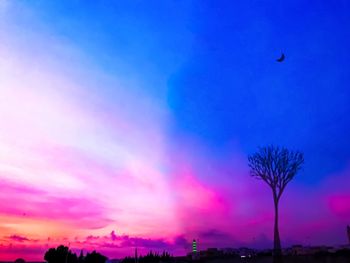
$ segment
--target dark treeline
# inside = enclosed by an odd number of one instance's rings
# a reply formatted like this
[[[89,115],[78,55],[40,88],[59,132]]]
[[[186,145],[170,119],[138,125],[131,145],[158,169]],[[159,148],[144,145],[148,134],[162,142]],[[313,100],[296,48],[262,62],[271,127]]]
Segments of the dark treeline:
[[[68,247],[62,245],[55,248],[51,248],[45,253],[44,260],[48,262],[49,263],[105,263],[107,259],[107,257],[95,251],[94,250],[92,253],[88,253],[84,256],[83,251],[81,251],[79,256],[72,252]]]
[[[137,260],[138,263],[151,263],[166,262],[170,262],[174,259],[173,258],[169,253],[164,251],[164,252],[160,254],[158,253],[153,253],[151,250],[147,255],[143,256],[140,256]],[[125,257],[122,261],[121,263],[135,263],[135,258],[133,257]]]
[[[48,263],[105,263],[108,258],[105,256],[95,251],[91,253],[83,254],[83,251],[81,251],[79,256],[75,253],[70,250],[65,246],[61,245],[56,248],[51,248],[45,253],[44,260]],[[138,263],[155,263],[164,262],[164,263],[173,261],[173,257],[168,252],[164,252],[160,254],[150,251],[147,255],[138,257],[137,260]],[[121,263],[135,263],[135,258],[131,257],[125,257]]]
[[[200,263],[248,263],[246,262],[255,263],[270,263],[275,262],[272,251],[255,253],[248,257],[243,258],[237,253],[225,253],[219,250],[215,253],[202,253],[202,251],[198,253],[199,257],[194,260],[190,254],[182,257],[174,257],[167,252],[159,253],[150,252],[144,256],[139,256],[135,261],[135,257],[126,257],[119,262],[122,263],[189,263],[193,262]],[[44,254],[44,260],[48,263],[106,263],[107,257],[95,251],[84,255],[83,251],[80,252],[79,256],[75,253],[71,251],[68,247],[62,245],[55,248],[51,248]],[[307,255],[282,255],[283,263],[350,263],[350,250],[345,248],[332,252],[322,251]],[[14,263],[25,263],[24,259],[17,259]]]

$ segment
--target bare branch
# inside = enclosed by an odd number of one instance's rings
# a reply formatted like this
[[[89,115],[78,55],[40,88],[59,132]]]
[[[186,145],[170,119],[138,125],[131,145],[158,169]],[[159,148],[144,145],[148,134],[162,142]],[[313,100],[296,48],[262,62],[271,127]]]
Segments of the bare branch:
[[[251,176],[264,181],[270,186],[278,202],[287,185],[294,177],[301,168],[304,162],[304,157],[302,152],[296,151],[291,151],[285,148],[281,148],[271,145],[263,148],[259,148],[257,152],[249,156],[248,157],[248,163],[250,168],[250,172]]]

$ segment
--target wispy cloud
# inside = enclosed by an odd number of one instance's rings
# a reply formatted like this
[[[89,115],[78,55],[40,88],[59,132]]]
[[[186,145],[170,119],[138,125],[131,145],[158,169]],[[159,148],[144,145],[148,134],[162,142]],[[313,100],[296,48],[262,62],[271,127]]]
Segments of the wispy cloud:
[[[16,235],[12,235],[6,238],[10,239],[9,240],[21,242],[25,241],[29,241],[29,239],[23,236]]]

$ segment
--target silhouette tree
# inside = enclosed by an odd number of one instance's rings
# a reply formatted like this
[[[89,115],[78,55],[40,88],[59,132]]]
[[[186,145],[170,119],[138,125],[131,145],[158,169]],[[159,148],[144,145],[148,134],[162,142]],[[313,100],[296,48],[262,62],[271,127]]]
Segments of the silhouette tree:
[[[19,258],[15,260],[14,263],[25,263],[25,260],[21,258]]]
[[[138,262],[141,263],[161,263],[173,262],[174,260],[173,256],[168,253],[169,252],[163,251],[161,255],[157,252],[149,251],[145,256],[141,256],[138,258]],[[120,262],[125,263],[135,263],[135,258],[133,257],[126,257]]]
[[[84,263],[105,263],[107,259],[107,257],[105,257],[105,256],[101,254],[96,252],[96,251],[91,252],[93,253],[87,253],[87,255],[85,257]]]
[[[134,257],[130,257],[128,256],[124,258],[121,262],[122,263],[135,263],[135,258]]]
[[[287,185],[294,177],[301,167],[304,162],[304,158],[303,153],[296,151],[291,151],[285,148],[281,148],[273,146],[259,148],[257,152],[252,155],[248,156],[248,161],[251,175],[256,178],[265,181],[272,190],[275,211],[274,232],[274,261],[276,262],[281,261],[282,254],[278,223],[278,211],[279,201]]]
[[[167,262],[172,260],[172,256],[168,253],[169,252],[163,251],[162,255],[160,256],[160,260],[163,262]]]
[[[139,262],[142,263],[154,263],[159,262],[160,258],[158,253],[153,253],[151,250],[148,254],[139,258]]]
[[[84,263],[85,258],[84,260],[84,258],[83,251],[82,249],[78,258],[78,263]]]
[[[56,248],[51,248],[46,252],[43,259],[49,263],[78,263],[78,259],[76,255],[76,254],[71,252],[68,247],[61,245]]]

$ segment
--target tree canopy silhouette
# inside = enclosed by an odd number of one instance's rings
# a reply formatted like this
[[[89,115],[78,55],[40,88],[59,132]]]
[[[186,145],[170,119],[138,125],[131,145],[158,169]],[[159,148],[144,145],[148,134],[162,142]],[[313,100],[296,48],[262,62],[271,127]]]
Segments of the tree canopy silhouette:
[[[61,245],[56,248],[51,248],[45,253],[44,258],[48,263],[78,263],[78,259],[76,255],[76,254],[71,252],[68,247]]]
[[[139,260],[140,263],[145,263],[162,262],[167,262],[171,260],[172,258],[168,252],[163,251],[163,253],[161,254],[157,253],[153,253],[151,250],[147,255],[143,256],[140,257]]]
[[[279,201],[288,183],[293,179],[304,163],[304,158],[303,153],[296,151],[291,151],[287,149],[273,146],[259,148],[257,152],[249,156],[248,157],[248,161],[251,175],[256,178],[262,180],[271,188],[273,196],[275,212],[274,233],[274,260],[278,262],[282,255],[278,224],[278,209]]]
[[[140,256],[137,261],[137,262],[142,263],[151,263],[168,262],[172,262],[173,260],[173,256],[171,256],[168,252],[164,251],[160,254],[156,252],[157,253],[155,253],[151,251],[144,256]],[[122,261],[122,263],[135,263],[135,261],[136,261],[134,257],[125,257]]]
[[[87,253],[85,257],[82,250],[78,258],[75,253],[71,252],[68,247],[61,245],[56,248],[51,248],[45,253],[44,260],[45,260],[49,263],[105,263],[107,259],[105,256],[95,251],[91,253]]]
[[[84,263],[105,263],[107,259],[107,257],[105,257],[105,256],[101,254],[96,252],[96,251],[91,252],[93,253],[87,253],[86,257],[85,255]]]

